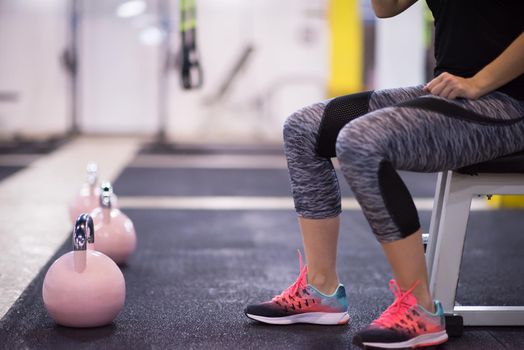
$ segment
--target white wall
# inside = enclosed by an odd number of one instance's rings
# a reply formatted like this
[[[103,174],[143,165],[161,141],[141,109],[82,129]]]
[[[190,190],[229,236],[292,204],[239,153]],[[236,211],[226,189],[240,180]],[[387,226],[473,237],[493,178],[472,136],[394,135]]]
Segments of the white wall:
[[[205,77],[205,84],[202,90],[186,91],[180,90],[178,73],[173,70],[168,74],[168,137],[175,141],[212,141],[281,140],[282,121],[296,109],[324,98],[329,66],[329,35],[326,15],[328,0],[198,0],[198,40]],[[148,0],[151,10],[149,16],[126,20],[115,17],[115,8],[124,0],[82,0],[84,8],[80,34],[80,129],[87,133],[129,133],[154,134],[158,125],[158,74],[162,57],[160,47],[143,45],[137,37],[146,26],[157,21],[154,9],[158,1]],[[69,126],[69,98],[67,78],[59,63],[59,55],[67,43],[67,0],[1,0],[0,5],[0,91],[13,91],[21,94],[17,103],[0,102],[0,135],[23,134],[62,134]],[[376,88],[418,84],[423,78],[422,16],[421,4],[417,4],[396,19],[379,20],[377,32]],[[219,103],[209,103],[246,44],[253,44],[254,50],[251,59],[238,76],[229,93]],[[171,44],[175,52],[179,45],[177,0],[171,0],[174,23]]]
[[[205,78],[205,86],[201,91],[183,92],[179,87],[178,76],[173,73],[170,77],[169,125],[168,134],[175,140],[207,139],[211,140],[246,141],[254,138],[280,140],[283,120],[296,109],[323,98],[328,71],[329,40],[325,12],[328,1],[318,0],[251,0],[199,0],[198,5],[198,38]],[[254,51],[248,63],[238,76],[229,94],[219,103],[209,105],[205,102],[213,97],[245,45],[254,45]],[[306,44],[304,37],[307,30],[313,38]]]
[[[148,12],[141,18],[117,18],[115,12],[122,0],[83,0],[81,8],[82,17],[81,19],[79,44],[80,66],[79,72],[80,130],[85,133],[125,133],[150,134],[156,131],[158,120],[158,90],[159,52],[158,46],[143,45],[139,38],[141,32],[150,25],[157,23],[156,16],[155,1],[148,1]]]
[[[60,134],[66,131],[69,125],[68,82],[59,60],[62,50],[66,47],[67,33],[66,0],[1,0],[0,5],[0,94],[8,92],[18,94],[18,100],[14,102],[0,102],[0,137],[6,137],[15,134],[35,136],[42,136],[52,134]]]
[[[329,41],[326,19],[327,0],[198,0],[198,40],[205,77],[205,84],[202,90],[186,91],[180,90],[178,73],[173,69],[169,75],[168,112],[167,134],[173,141],[228,141],[261,139],[280,140],[283,120],[296,109],[323,98],[328,70]],[[157,46],[148,46],[140,43],[139,36],[145,27],[158,22],[155,8],[157,1],[148,0],[149,13],[145,16],[125,19],[115,17],[115,9],[124,0],[81,0],[79,87],[79,108],[80,130],[85,133],[128,133],[153,134],[158,128],[158,76],[161,60],[161,49]],[[254,46],[254,53],[226,96],[218,103],[207,103],[215,94],[243,49],[248,44]],[[177,0],[171,0],[173,27],[171,44],[175,53],[179,44]],[[65,129],[67,120],[57,118],[55,113],[46,113],[42,119],[51,130],[60,131]],[[31,69],[40,69],[50,75],[49,61],[44,68],[31,62]],[[45,21],[55,20],[59,13],[55,8],[53,13],[42,16]],[[27,131],[33,119],[20,122],[20,128]],[[18,26],[23,26],[28,19],[11,17]],[[64,99],[55,97],[49,103],[64,103]],[[30,9],[37,11],[33,2]],[[41,108],[32,103],[30,108]],[[43,48],[49,44],[43,40]],[[66,24],[62,17],[62,27]]]

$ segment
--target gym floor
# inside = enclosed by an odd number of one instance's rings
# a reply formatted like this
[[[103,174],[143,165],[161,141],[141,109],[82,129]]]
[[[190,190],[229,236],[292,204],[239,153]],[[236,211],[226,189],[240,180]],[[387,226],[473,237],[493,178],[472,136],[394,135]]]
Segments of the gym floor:
[[[309,325],[269,326],[249,320],[243,314],[243,307],[249,303],[269,299],[294,281],[298,273],[297,249],[302,246],[291,198],[285,161],[280,146],[181,146],[170,150],[149,147],[137,139],[102,139],[78,138],[58,146],[47,153],[15,155],[5,152],[0,155],[0,250],[0,349],[150,349],[185,348],[343,349],[352,348],[351,340],[353,333],[367,324],[392,302],[393,297],[388,288],[391,272],[350,190],[344,182],[340,180],[344,199],[338,265],[339,274],[348,291],[351,321],[348,326],[313,326]],[[58,326],[47,316],[41,297],[42,280],[48,267],[57,257],[70,250],[70,224],[67,217],[66,204],[83,182],[85,165],[91,159],[99,164],[102,179],[112,179],[122,210],[135,222],[139,247],[123,270],[126,281],[127,294],[125,308],[111,325],[93,329],[75,329]],[[468,228],[468,236],[457,297],[463,305],[524,305],[524,280],[515,277],[524,259],[521,210],[492,210],[481,198],[474,202]],[[524,349],[524,327],[468,327],[461,337],[453,338],[438,349]],[[415,199],[424,231],[428,230],[436,174],[401,173]]]

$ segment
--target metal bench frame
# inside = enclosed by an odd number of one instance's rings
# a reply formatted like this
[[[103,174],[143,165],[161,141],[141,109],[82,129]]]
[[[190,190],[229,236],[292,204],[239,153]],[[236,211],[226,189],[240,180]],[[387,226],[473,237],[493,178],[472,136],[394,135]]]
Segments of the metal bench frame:
[[[513,173],[505,174],[482,173],[473,176],[459,173],[454,171],[439,172],[437,183],[430,226],[428,247],[426,253],[426,258],[430,281],[429,280],[430,291],[435,298],[441,301],[446,313],[457,314],[463,317],[464,325],[477,326],[524,326],[524,306],[463,306],[456,304],[456,294],[469,214],[472,198],[477,195],[492,194],[524,194],[524,174],[517,174]]]

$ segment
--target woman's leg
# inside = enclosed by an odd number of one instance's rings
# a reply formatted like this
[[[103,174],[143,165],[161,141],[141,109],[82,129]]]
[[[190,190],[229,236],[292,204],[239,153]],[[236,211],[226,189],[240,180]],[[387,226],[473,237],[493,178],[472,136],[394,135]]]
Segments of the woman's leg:
[[[328,100],[309,106],[297,111],[288,118],[284,126],[284,144],[289,170],[291,186],[296,210],[299,216],[299,223],[302,235],[308,268],[308,282],[324,293],[331,293],[336,289],[339,283],[336,271],[336,253],[340,222],[339,215],[341,210],[340,203],[340,191],[335,171],[329,158],[318,156],[316,150],[319,129]],[[367,110],[371,111],[415,98],[424,94],[422,86],[384,90],[371,93]],[[356,107],[349,105],[347,110],[351,110]],[[344,98],[351,100],[351,95]]]
[[[406,291],[418,281],[421,283],[412,291],[419,304],[431,310],[419,220],[412,197],[395,170],[406,170],[422,172],[434,172],[452,169],[488,160],[524,149],[524,121],[517,122],[518,118],[524,115],[524,104],[512,99],[502,93],[492,93],[476,101],[464,100],[451,101],[431,96],[420,97],[410,102],[372,112],[347,124],[340,133],[337,142],[337,154],[345,177],[354,192],[375,235],[382,245],[401,290]]]
[[[308,269],[308,282],[320,291],[326,294],[330,294],[338,287],[339,282],[336,270],[336,255],[340,221],[339,217],[341,200],[338,182],[333,166],[330,159],[318,156],[315,151],[317,135],[322,116],[327,102],[322,102],[304,108],[291,115],[286,121],[284,128],[284,145],[287,158],[292,190],[296,209],[299,214],[299,225],[301,230]]]
[[[334,217],[323,219],[309,219],[301,217],[299,219],[300,230],[301,230],[306,257],[308,265],[308,283],[312,285],[322,293],[330,295],[337,289],[339,282],[336,270],[336,258],[340,221],[339,215]]]
[[[299,110],[287,119],[284,129],[285,147],[292,183],[293,196],[297,210],[304,215],[299,218],[308,266],[303,266],[301,260],[299,276],[294,283],[269,301],[248,305],[244,311],[247,317],[259,321],[272,324],[306,323],[330,325],[346,324],[349,320],[348,305],[344,286],[339,284],[336,272],[336,252],[338,236],[340,205],[340,196],[337,179],[330,159],[316,156],[315,151],[316,135],[326,102],[322,102]],[[307,182],[312,179],[316,181]]]
[[[248,305],[244,311],[247,317],[263,322],[274,324],[288,324],[297,322],[335,325],[349,322],[347,298],[344,286],[338,283],[336,268],[336,257],[339,228],[340,194],[336,174],[329,156],[319,156],[317,152],[317,138],[322,124],[325,108],[330,108],[340,127],[351,119],[356,118],[372,109],[409,99],[424,94],[421,87],[412,88],[344,96],[331,105],[327,102],[321,102],[299,110],[287,119],[284,129],[285,150],[287,158],[292,190],[302,235],[308,266],[302,266],[297,280],[280,294],[266,302]],[[328,134],[329,146],[329,154],[333,154],[335,141],[332,134]]]
[[[422,232],[420,228],[416,232],[403,239],[391,242],[381,244],[390,265],[395,279],[403,291],[406,291],[418,281],[420,282],[413,292],[419,304],[427,310],[431,312],[435,312],[432,297],[429,292],[427,269],[426,265],[422,239]]]

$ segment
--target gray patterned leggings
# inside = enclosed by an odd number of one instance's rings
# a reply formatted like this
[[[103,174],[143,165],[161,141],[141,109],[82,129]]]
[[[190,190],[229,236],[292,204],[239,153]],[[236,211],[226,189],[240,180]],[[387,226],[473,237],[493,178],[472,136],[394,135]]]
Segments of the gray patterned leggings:
[[[490,93],[477,100],[458,99],[450,100],[428,95],[422,90],[422,86],[382,90],[371,92],[367,113],[348,122],[341,130],[336,141],[336,153],[343,174],[355,195],[377,239],[382,242],[394,241],[408,236],[420,228],[418,216],[411,196],[396,171],[435,172],[458,168],[524,150],[524,120],[520,119],[524,114],[524,101],[519,101],[499,92]],[[341,197],[337,178],[330,158],[319,156],[316,151],[317,138],[324,110],[329,101],[323,101],[297,111],[286,120],[284,127],[285,148],[295,206],[298,215],[305,218],[319,219],[337,216],[341,213]],[[439,103],[450,105],[450,111],[417,107],[417,102],[428,102],[428,99],[437,99]],[[482,116],[478,121],[474,118],[457,118],[454,113],[457,106],[468,113]],[[415,105],[405,105],[406,101],[415,101]]]

